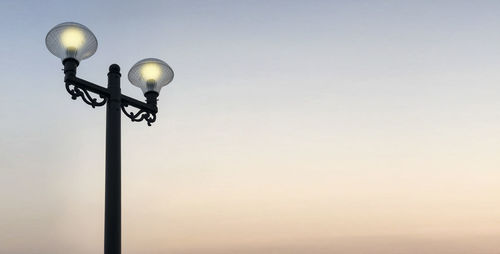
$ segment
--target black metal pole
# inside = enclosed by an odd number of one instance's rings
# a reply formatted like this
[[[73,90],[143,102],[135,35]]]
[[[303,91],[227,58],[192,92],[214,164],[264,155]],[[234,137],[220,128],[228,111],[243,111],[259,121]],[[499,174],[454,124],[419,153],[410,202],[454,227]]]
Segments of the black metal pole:
[[[121,113],[120,66],[113,64],[109,67],[108,80],[108,88],[110,95],[107,105],[106,134],[106,148],[105,203],[105,235],[104,254],[121,254]]]

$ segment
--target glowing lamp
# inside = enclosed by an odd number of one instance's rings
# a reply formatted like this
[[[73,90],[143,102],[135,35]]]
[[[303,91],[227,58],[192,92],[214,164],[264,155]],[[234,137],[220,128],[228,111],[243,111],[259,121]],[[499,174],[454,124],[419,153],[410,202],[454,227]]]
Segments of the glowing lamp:
[[[48,50],[53,54],[63,60],[70,58],[80,61],[90,57],[96,52],[98,43],[95,36],[86,26],[72,22],[66,22],[57,25],[48,32],[45,40]]]
[[[135,64],[131,69],[128,74],[128,78],[131,83],[136,86],[140,88],[144,94],[151,92],[155,92],[159,95],[160,89],[170,83],[173,79],[174,75],[173,71],[168,64],[161,60],[154,58],[148,58],[140,61]]]

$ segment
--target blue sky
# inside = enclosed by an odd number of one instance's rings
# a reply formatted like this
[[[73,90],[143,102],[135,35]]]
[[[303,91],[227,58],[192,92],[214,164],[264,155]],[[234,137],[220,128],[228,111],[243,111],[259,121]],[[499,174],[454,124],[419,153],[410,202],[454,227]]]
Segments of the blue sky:
[[[60,61],[45,49],[45,34],[56,24],[67,21],[81,22],[92,30],[100,43],[96,54],[79,65],[78,76],[105,86],[107,67],[114,62],[121,66],[123,78],[134,63],[149,56],[163,59],[175,70],[175,80],[160,93],[158,121],[151,127],[123,119],[122,144],[124,250],[128,253],[439,253],[495,253],[499,247],[494,240],[500,236],[499,173],[500,43],[500,4],[496,1],[104,1],[1,1],[0,6],[0,66],[3,91],[0,101],[0,132],[0,253],[94,253],[102,250],[103,222],[105,109],[92,109],[80,101],[72,101],[64,88]],[[122,78],[122,93],[141,99],[141,91]]]

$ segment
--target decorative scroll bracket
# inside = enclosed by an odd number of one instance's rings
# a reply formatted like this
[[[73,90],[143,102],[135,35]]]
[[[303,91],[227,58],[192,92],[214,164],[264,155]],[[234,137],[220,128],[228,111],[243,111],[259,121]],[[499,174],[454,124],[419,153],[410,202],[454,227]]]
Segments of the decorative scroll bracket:
[[[108,99],[107,96],[103,95],[104,94],[99,94],[99,97],[103,100],[99,101],[97,99],[91,96],[89,92],[85,89],[81,88],[74,84],[70,82],[66,82],[66,89],[69,94],[70,94],[72,99],[75,100],[79,97],[81,97],[84,102],[94,108],[97,106],[101,106],[105,105]]]
[[[123,102],[121,107],[122,111],[126,116],[130,118],[132,122],[139,122],[144,120],[147,122],[148,126],[151,126],[151,122],[152,123],[156,121],[156,113],[150,112],[145,111],[144,109],[140,109],[135,113],[131,112],[127,112],[126,107],[130,106],[127,103]]]

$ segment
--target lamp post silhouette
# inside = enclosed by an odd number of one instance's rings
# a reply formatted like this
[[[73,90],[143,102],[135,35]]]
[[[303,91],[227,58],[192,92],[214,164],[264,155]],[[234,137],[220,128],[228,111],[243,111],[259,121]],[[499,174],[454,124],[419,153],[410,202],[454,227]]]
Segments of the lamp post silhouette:
[[[156,119],[157,109],[157,98],[161,89],[172,81],[174,75],[170,66],[161,60],[154,58],[143,59],[135,64],[128,73],[128,78],[131,83],[141,89],[146,99],[146,103],[121,94],[120,83],[120,68],[117,64],[113,64],[109,67],[107,88],[95,84],[77,77],[76,72],[78,66],[81,61],[93,55],[97,49],[97,41],[95,36],[86,26],[72,22],[66,22],[57,25],[48,32],[45,42],[47,47],[50,52],[61,59],[64,66],[64,80],[67,91],[74,101],[79,97],[93,108],[106,105],[106,121],[105,204],[105,221],[104,254],[121,254],[121,248],[121,111],[134,122],[144,121],[150,126]],[[126,111],[129,106],[136,108],[137,112]],[[92,93],[98,95],[99,99],[92,96]]]

